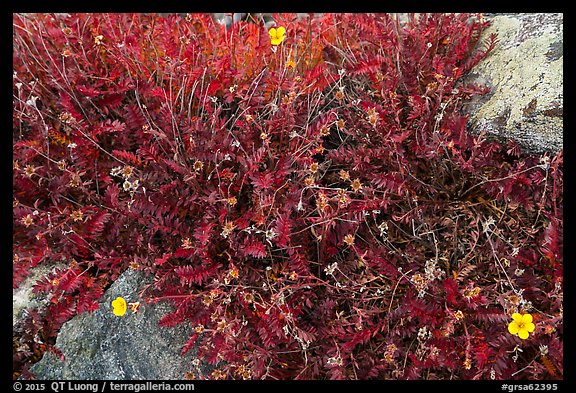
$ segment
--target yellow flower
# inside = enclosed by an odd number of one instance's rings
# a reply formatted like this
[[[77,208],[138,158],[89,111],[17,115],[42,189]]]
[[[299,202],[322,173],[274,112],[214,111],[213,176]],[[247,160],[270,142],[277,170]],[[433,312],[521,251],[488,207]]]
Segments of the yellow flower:
[[[286,68],[290,68],[294,69],[296,66],[296,62],[295,64],[294,60],[290,59],[286,62],[286,65],[285,63]]]
[[[117,316],[123,316],[126,312],[127,308],[127,304],[124,298],[120,297],[117,297],[116,299],[112,301],[113,313]]]
[[[270,38],[271,40],[271,44],[276,46],[283,42],[285,38],[285,28],[281,26],[282,27],[275,28],[271,28],[269,31]]]
[[[511,334],[516,335],[516,334],[522,339],[526,339],[529,337],[529,333],[533,332],[535,330],[535,326],[532,322],[533,319],[531,314],[525,314],[513,313],[512,316],[513,321],[508,325],[508,330]]]

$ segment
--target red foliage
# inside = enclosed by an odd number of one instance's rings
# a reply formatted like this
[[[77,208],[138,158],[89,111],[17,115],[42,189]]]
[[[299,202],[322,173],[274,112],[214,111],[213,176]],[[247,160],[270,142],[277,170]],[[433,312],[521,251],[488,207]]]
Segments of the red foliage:
[[[36,288],[50,294],[52,302],[43,315],[32,314],[13,356],[15,368],[25,371],[37,357],[29,356],[39,334],[48,345],[65,321],[77,313],[94,310],[105,288],[129,266],[154,275],[154,285],[141,294],[146,301],[170,301],[175,308],[159,322],[165,327],[185,323],[197,328],[181,353],[196,347],[199,356],[218,368],[202,378],[343,379],[502,379],[562,378],[563,152],[554,157],[524,155],[518,145],[511,147],[468,132],[463,103],[488,89],[464,83],[460,77],[493,48],[496,37],[478,43],[485,24],[477,15],[422,15],[402,23],[387,14],[329,14],[313,19],[297,19],[294,14],[276,14],[277,24],[286,27],[287,38],[273,48],[263,27],[241,21],[227,30],[205,15],[163,18],[144,14],[15,14],[13,67],[14,213],[14,286],[23,280],[34,265],[64,261],[70,265],[40,280]],[[537,312],[536,331],[525,342],[507,332],[511,312]],[[549,351],[534,362],[544,345]],[[524,351],[515,358],[517,345]]]

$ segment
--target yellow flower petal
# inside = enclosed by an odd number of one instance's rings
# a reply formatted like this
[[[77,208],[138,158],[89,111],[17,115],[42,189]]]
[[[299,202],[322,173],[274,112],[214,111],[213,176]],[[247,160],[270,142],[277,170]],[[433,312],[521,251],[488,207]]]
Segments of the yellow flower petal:
[[[528,331],[524,328],[519,330],[518,335],[521,339],[526,339],[530,336],[529,335]]]
[[[123,316],[126,312],[127,308],[127,304],[124,298],[120,297],[117,297],[116,299],[112,301],[113,313],[117,316]]]
[[[512,315],[512,319],[517,323],[519,324],[522,323],[522,315],[518,313],[513,313]]]
[[[514,335],[518,333],[519,331],[519,327],[517,323],[513,321],[508,326],[508,331],[512,334]]]
[[[533,319],[533,318],[531,314],[523,314],[522,317],[522,323],[527,324],[532,323]]]
[[[535,325],[532,323],[528,323],[524,325],[524,328],[529,332],[533,332],[535,329]]]
[[[283,27],[278,27],[277,29],[272,27],[269,31],[269,35],[271,40],[271,44],[274,45],[279,45],[285,38],[285,28]]]

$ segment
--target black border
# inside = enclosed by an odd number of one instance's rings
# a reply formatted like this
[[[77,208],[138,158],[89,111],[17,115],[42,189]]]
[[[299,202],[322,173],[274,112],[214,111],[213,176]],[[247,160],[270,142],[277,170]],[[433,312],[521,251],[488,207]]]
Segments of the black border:
[[[50,1],[40,0],[9,4],[10,13],[3,13],[2,24],[4,28],[12,30],[12,13],[31,12],[131,12],[162,13],[211,12],[223,12],[240,9],[273,12],[322,12],[327,13],[348,12],[465,12],[501,13],[536,12],[560,12],[567,16],[569,29],[573,14],[565,10],[567,2],[556,2],[522,3],[521,7],[502,2],[459,2],[454,4],[439,1],[418,3],[390,2],[375,3],[377,2],[315,3],[278,2],[256,5],[249,1],[227,5],[220,3],[179,1],[175,2],[133,3],[118,1],[78,2],[74,4],[60,4]],[[384,387],[394,389],[405,389],[422,387],[436,390],[461,392],[465,389],[483,389],[487,392],[504,391],[502,384],[517,385],[516,390],[531,390],[526,386],[550,383],[558,386],[557,391],[565,391],[568,387],[574,385],[573,362],[575,345],[571,330],[574,325],[573,302],[575,273],[570,232],[575,215],[571,208],[571,203],[564,203],[564,209],[568,217],[573,217],[564,228],[565,247],[564,252],[564,288],[565,304],[564,329],[566,333],[564,339],[564,380],[512,381],[450,381],[446,380],[432,381],[400,381],[396,380],[376,381],[150,381],[155,383],[162,382],[173,386],[179,383],[194,383],[194,391],[211,391],[215,389],[229,390],[246,389],[252,391],[267,391],[278,387],[302,389],[333,389],[338,387],[353,389],[370,389]],[[569,154],[565,157],[564,173],[565,181],[564,197],[566,201],[571,201],[573,197],[574,183],[570,181],[573,155]],[[6,108],[11,105],[12,67],[5,71],[6,80],[2,82],[2,92],[6,93]],[[2,179],[11,179],[11,172],[8,172],[10,155],[6,153],[1,155],[3,161],[1,167],[6,174]],[[569,59],[571,52],[572,35],[565,31],[563,44],[569,47],[563,52]],[[46,392],[52,391],[49,386],[52,381],[20,381],[25,389],[29,385],[43,383]],[[6,211],[5,218],[12,217],[12,212],[8,206],[12,195],[2,194],[7,200],[1,206]],[[7,385],[15,391],[11,367],[5,369]],[[3,266],[7,266],[10,249],[7,245],[1,249],[6,252],[2,258]],[[6,130],[3,134],[7,140],[3,147],[12,153],[12,145],[8,139],[10,134]],[[563,127],[573,132],[569,126],[573,123],[570,110],[565,118],[571,120]],[[77,383],[98,383],[100,392],[104,381],[73,381]],[[569,82],[572,77],[569,69],[564,78]],[[11,335],[5,333],[6,349],[11,344],[7,342]],[[571,108],[569,95],[564,107]],[[12,117],[4,116],[5,121],[9,123]],[[132,384],[139,384],[147,381],[133,381]],[[111,381],[121,383],[130,383],[130,381]],[[111,391],[109,387],[104,391]]]

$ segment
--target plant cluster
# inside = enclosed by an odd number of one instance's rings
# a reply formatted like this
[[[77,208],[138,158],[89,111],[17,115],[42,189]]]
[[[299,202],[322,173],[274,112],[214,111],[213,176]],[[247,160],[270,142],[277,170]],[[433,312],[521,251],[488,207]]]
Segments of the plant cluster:
[[[59,265],[33,288],[50,298],[46,310],[29,313],[27,323],[14,344],[14,368],[25,377],[41,346],[59,353],[52,343],[62,324],[76,314],[95,310],[105,289],[127,269],[143,270],[155,279],[140,292],[142,302],[170,301],[174,308],[159,321],[164,327],[187,323],[194,331],[181,353],[194,349],[198,358],[214,366],[209,374],[192,363],[190,377],[223,379],[521,379],[562,378],[563,154],[526,155],[514,141],[502,142],[468,132],[465,106],[471,97],[488,92],[488,88],[464,82],[462,77],[498,43],[494,35],[482,43],[479,36],[488,23],[479,15],[425,14],[402,21],[389,14],[325,14],[321,17],[299,19],[293,14],[275,14],[278,29],[269,32],[256,23],[239,22],[226,29],[206,14],[161,17],[143,14],[14,14],[13,73],[13,284],[16,288],[39,263]],[[116,315],[124,315],[126,303],[113,306]]]

